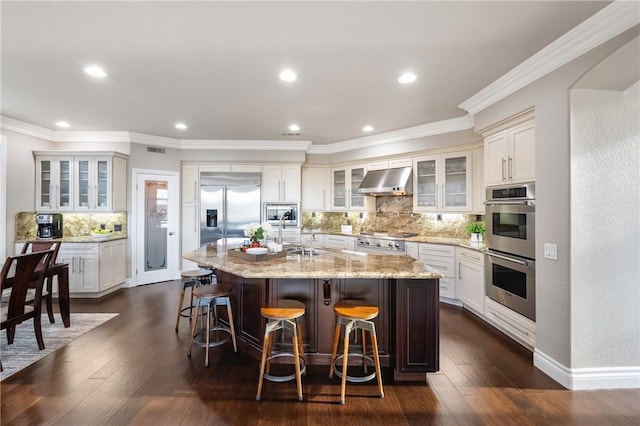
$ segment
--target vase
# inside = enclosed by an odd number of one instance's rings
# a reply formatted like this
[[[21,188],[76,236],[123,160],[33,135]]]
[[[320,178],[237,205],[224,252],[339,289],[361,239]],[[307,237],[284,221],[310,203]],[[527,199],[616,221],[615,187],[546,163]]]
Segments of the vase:
[[[470,242],[475,243],[482,243],[483,239],[483,237],[481,233],[471,233],[471,235]]]

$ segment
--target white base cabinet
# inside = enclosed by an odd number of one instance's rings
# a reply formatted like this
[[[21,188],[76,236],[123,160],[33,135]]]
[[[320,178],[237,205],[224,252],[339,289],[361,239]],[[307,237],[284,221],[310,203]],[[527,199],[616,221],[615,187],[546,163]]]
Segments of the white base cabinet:
[[[484,264],[484,256],[482,252],[475,250],[458,247],[456,250],[457,272],[457,279],[456,283],[459,297],[462,302],[464,307],[472,311],[480,316],[484,316],[485,283]]]
[[[487,297],[485,299],[485,320],[524,346],[531,350],[535,347],[536,341],[536,324],[529,319],[502,305]]]
[[[448,302],[457,299],[455,277],[455,246],[435,244],[419,243],[419,260],[425,264],[443,273],[444,278],[440,279],[440,297],[445,299]]]
[[[344,250],[355,251],[356,242],[356,238],[344,235],[324,234],[324,247],[333,249]]]
[[[126,239],[97,243],[63,243],[58,254],[58,263],[67,263],[69,267],[69,289],[71,297],[99,297],[117,289],[126,279]]]

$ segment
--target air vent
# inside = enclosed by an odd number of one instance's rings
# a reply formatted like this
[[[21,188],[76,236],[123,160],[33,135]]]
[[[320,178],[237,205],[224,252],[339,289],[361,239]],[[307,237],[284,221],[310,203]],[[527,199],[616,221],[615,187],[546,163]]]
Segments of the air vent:
[[[156,153],[160,153],[162,154],[166,153],[166,150],[164,148],[152,147],[148,146],[147,149],[148,152]]]
[[[302,134],[300,133],[281,133],[281,136],[299,136]]]

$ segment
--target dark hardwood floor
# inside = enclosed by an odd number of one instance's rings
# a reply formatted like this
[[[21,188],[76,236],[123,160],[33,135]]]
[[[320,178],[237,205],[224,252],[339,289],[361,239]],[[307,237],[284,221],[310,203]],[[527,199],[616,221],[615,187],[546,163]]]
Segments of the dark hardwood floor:
[[[440,373],[429,375],[423,384],[393,384],[387,371],[384,378],[385,398],[377,398],[375,381],[364,384],[347,384],[346,405],[339,405],[339,383],[337,377],[329,381],[326,367],[310,366],[303,382],[305,402],[297,402],[295,382],[281,383],[265,382],[262,401],[255,402],[259,362],[241,353],[235,354],[229,345],[215,349],[208,368],[204,368],[203,349],[196,348],[191,359],[187,357],[188,321],[182,320],[178,335],[174,331],[176,305],[180,286],[179,282],[167,282],[124,290],[99,301],[72,299],[72,312],[118,312],[119,316],[1,383],[1,425],[53,424],[66,425],[104,424],[109,425],[204,425],[326,424],[447,425],[636,425],[640,424],[640,390],[570,391],[563,388],[532,366],[532,354],[460,308],[441,305]]]

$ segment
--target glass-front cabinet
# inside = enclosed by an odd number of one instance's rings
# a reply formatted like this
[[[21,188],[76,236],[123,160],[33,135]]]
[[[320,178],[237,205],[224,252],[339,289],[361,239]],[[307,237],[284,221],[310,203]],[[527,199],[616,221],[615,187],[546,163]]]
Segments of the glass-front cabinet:
[[[363,210],[366,208],[365,203],[365,196],[358,193],[358,189],[366,173],[366,166],[355,166],[353,167],[348,167],[332,169],[331,179],[332,201],[332,209],[349,210]]]
[[[466,151],[456,153],[414,158],[414,210],[421,211],[450,211],[463,212],[472,210],[471,197],[471,153]]]
[[[86,212],[99,211],[126,211],[127,156],[119,153],[111,152],[107,153],[100,152],[100,156],[90,152],[63,152],[70,155],[55,155],[55,151],[37,151],[36,156],[36,210],[61,212],[68,211]]]
[[[96,211],[103,210],[111,210],[111,159],[107,157],[103,158],[76,158],[76,198],[75,211],[88,210]]]
[[[69,211],[73,210],[72,174],[73,164],[73,157],[38,157],[36,161],[36,210],[41,211]]]

